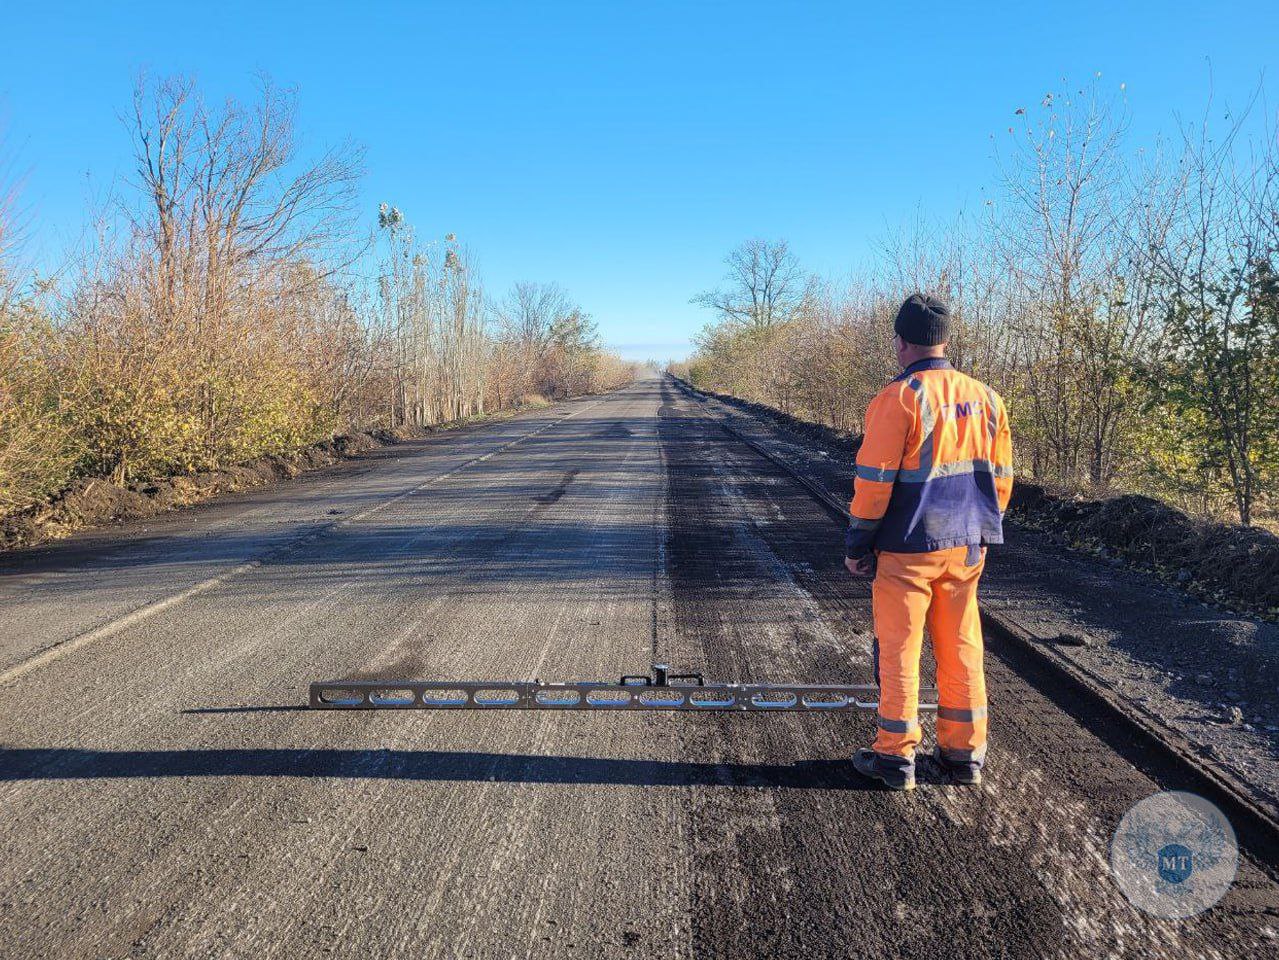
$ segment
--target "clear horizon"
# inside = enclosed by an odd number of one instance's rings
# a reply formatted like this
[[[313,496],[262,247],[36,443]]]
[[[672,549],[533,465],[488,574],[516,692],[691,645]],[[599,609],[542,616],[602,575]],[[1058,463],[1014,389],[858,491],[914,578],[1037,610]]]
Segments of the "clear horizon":
[[[946,7],[870,13],[831,3],[782,9],[770,5],[704,3],[624,9],[562,3],[546,9],[495,4],[383,6],[363,9],[226,4],[213,22],[204,10],[135,4],[125,12],[89,5],[27,7],[7,13],[8,50],[0,69],[0,126],[8,167],[17,178],[29,256],[49,265],[82,233],[89,200],[130,175],[129,141],[121,120],[137,73],[192,75],[208,100],[250,97],[259,72],[297,91],[303,158],[350,137],[368,150],[360,210],[371,228],[379,202],[394,203],[424,237],[455,233],[477,256],[488,293],[496,297],[521,280],[559,283],[598,321],[604,341],[630,359],[678,359],[710,315],[687,301],[719,280],[727,250],[749,237],[786,238],[807,270],[842,277],[868,261],[877,239],[920,212],[943,221],[978,205],[998,180],[992,138],[1004,134],[1018,107],[1035,107],[1046,92],[1100,80],[1103,89],[1124,89],[1131,118],[1130,150],[1175,134],[1178,119],[1245,102],[1278,59],[1279,5],[1074,5],[1067,24],[1059,6],[1002,15]]]

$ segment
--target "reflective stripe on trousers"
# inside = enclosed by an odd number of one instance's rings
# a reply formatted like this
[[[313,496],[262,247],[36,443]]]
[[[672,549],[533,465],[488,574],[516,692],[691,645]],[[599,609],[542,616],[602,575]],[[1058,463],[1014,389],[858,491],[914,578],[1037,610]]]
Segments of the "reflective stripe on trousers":
[[[918,712],[919,664],[925,626],[932,637],[939,690],[937,737],[944,756],[980,764],[986,750],[987,710],[982,659],[983,648],[976,589],[984,566],[984,552],[962,546],[928,553],[879,553],[877,575],[872,588],[880,690],[878,733],[873,748],[880,753],[912,758],[920,739]]]

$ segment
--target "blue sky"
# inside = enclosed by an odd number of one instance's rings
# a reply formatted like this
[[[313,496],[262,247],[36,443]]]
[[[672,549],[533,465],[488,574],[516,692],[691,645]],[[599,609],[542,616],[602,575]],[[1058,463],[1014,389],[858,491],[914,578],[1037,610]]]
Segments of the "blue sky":
[[[0,122],[10,169],[19,172],[30,247],[43,259],[80,234],[87,197],[131,171],[122,121],[136,72],[193,74],[209,99],[251,94],[257,71],[298,89],[303,144],[315,149],[351,136],[368,149],[364,202],[371,225],[379,200],[396,204],[425,236],[454,232],[477,253],[487,286],[496,294],[516,280],[558,281],[599,320],[605,339],[632,357],[679,357],[707,317],[687,299],[716,282],[726,250],[751,236],[786,237],[808,269],[841,276],[865,261],[876,240],[921,209],[940,218],[977,205],[996,177],[991,136],[1006,131],[1017,106],[1034,106],[1048,90],[1084,84],[1100,70],[1103,84],[1126,84],[1134,143],[1174,129],[1176,115],[1198,115],[1213,84],[1219,98],[1240,101],[1279,60],[1279,3],[1018,4],[1001,13],[985,5],[746,3],[540,4],[452,3],[59,4],[12,1],[6,5],[0,72]]]

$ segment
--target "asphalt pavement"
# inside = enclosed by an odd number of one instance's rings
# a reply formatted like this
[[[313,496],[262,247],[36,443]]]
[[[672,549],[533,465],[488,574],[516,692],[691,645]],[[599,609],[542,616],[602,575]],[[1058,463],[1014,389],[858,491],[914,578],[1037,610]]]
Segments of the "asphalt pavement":
[[[795,481],[722,430],[711,414],[657,378],[618,391],[391,448],[335,469],[148,522],[7,556],[0,564],[0,949],[3,957],[443,957],[1262,956],[1279,950],[1279,886],[1245,851],[1236,884],[1219,905],[1188,921],[1157,920],[1130,905],[1108,874],[1109,839],[1126,809],[1163,787],[1103,734],[996,659],[990,665],[993,740],[988,781],[980,790],[949,786],[927,772],[907,797],[866,789],[846,760],[873,732],[869,717],[479,712],[315,712],[304,708],[308,683],[333,678],[612,679],[660,660],[725,681],[867,682],[870,678],[869,590],[842,573],[839,530]]]

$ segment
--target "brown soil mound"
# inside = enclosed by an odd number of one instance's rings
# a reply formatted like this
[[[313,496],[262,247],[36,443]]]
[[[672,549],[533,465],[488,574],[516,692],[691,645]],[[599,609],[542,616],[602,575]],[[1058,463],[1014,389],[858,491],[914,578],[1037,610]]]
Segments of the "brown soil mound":
[[[1067,544],[1120,558],[1156,572],[1197,596],[1230,607],[1258,613],[1271,618],[1279,616],[1279,537],[1264,530],[1195,519],[1153,498],[1136,494],[1096,500],[1067,496],[1023,481],[1015,486],[1011,511],[1013,518],[1036,527]]]

